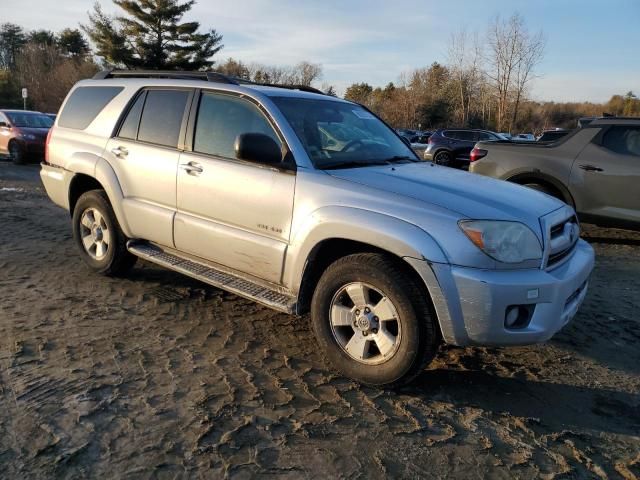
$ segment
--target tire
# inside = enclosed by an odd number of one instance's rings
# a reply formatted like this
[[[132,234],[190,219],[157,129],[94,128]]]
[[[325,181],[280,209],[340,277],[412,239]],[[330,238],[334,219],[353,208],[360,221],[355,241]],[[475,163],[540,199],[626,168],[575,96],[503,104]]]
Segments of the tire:
[[[72,221],[73,237],[79,249],[82,260],[95,272],[110,276],[122,275],[132,268],[138,258],[127,250],[126,245],[127,239],[120,227],[106,194],[103,190],[91,190],[81,195],[75,206]]]
[[[436,153],[434,157],[433,163],[435,163],[439,165],[448,166],[450,167],[453,161],[453,159],[451,153],[445,150],[441,150]]]
[[[21,165],[25,163],[26,159],[26,155],[25,154],[24,149],[17,141],[13,141],[8,145],[9,153],[10,157],[13,163],[17,165]]]
[[[546,194],[558,199],[565,203],[567,202],[560,193],[556,189],[540,183],[530,182],[532,183],[526,183],[522,185],[529,188],[534,190],[539,191]]]
[[[311,304],[311,319],[316,339],[334,367],[343,374],[363,384],[380,387],[395,387],[408,383],[420,373],[436,354],[440,339],[427,295],[400,264],[387,256],[375,253],[363,253],[346,256],[332,263],[322,275],[315,289]],[[368,297],[358,301],[353,301],[361,287]],[[375,314],[394,319],[379,319]]]

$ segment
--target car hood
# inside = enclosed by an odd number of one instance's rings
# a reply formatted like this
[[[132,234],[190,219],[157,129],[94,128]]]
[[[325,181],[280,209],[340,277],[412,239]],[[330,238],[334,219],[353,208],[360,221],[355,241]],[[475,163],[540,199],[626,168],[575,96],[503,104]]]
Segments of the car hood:
[[[429,162],[409,163],[390,166],[368,167],[326,171],[332,176],[370,187],[376,191],[384,191],[404,196],[456,212],[463,218],[476,219],[511,220],[523,222],[539,234],[540,230],[540,217],[560,208],[565,204],[551,196],[508,182],[436,165]]]

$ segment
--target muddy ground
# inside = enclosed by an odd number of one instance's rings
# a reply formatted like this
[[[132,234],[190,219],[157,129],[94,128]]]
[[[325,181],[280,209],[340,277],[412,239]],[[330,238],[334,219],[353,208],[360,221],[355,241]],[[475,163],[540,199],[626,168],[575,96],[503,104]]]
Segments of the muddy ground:
[[[4,478],[97,477],[118,478],[217,477],[365,478],[402,477],[417,478],[640,478],[640,234],[585,226],[585,235],[597,251],[597,265],[586,302],[574,321],[546,345],[507,349],[447,348],[412,386],[396,392],[365,388],[329,371],[312,337],[306,321],[278,313],[150,264],[140,262],[128,279],[105,278],[89,273],[80,261],[72,242],[68,215],[48,201],[39,182],[36,166],[18,167],[0,161],[0,476]]]

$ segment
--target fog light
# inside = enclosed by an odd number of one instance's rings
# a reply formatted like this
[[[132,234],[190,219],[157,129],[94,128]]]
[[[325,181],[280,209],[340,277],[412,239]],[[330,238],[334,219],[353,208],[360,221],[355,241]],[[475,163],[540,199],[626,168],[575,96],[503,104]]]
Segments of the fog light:
[[[505,327],[510,328],[514,326],[518,320],[519,316],[519,307],[517,306],[512,306],[507,309],[507,310],[505,318]]]
[[[535,304],[527,304],[523,305],[513,305],[506,308],[504,324],[507,329],[519,329],[527,327],[531,320],[535,308]]]

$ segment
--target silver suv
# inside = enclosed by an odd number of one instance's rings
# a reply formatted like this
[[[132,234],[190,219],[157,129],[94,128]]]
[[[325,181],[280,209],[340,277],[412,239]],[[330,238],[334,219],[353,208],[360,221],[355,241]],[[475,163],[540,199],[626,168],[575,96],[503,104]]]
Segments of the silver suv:
[[[71,212],[73,235],[85,264],[95,271],[114,276],[127,272],[139,257],[287,313],[301,315],[308,312],[319,344],[335,367],[348,376],[370,385],[397,385],[411,380],[433,358],[440,342],[455,345],[515,345],[546,341],[573,317],[584,298],[594,262],[593,248],[579,238],[579,228],[573,209],[558,200],[523,187],[423,162],[393,130],[364,107],[301,87],[285,88],[248,84],[213,73],[123,72],[111,71],[78,83],[70,92],[50,133],[41,176],[50,199]]]

